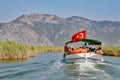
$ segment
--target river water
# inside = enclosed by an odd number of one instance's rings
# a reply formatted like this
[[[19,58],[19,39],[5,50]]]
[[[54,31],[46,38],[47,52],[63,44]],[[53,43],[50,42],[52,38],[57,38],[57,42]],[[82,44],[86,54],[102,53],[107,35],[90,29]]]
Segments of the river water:
[[[63,53],[46,53],[42,54],[38,54],[37,56],[24,61],[1,61],[0,64],[0,80],[120,80],[120,57],[105,57],[104,55],[104,60],[108,62],[106,63],[99,63],[101,62],[95,63],[90,63],[90,62],[78,64],[69,64],[61,63],[61,61]]]

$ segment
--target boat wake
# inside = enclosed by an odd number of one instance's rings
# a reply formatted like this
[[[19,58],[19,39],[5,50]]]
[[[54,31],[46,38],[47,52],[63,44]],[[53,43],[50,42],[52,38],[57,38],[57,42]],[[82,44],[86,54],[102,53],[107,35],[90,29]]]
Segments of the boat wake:
[[[81,80],[85,80],[83,79],[88,80],[118,80],[115,74],[115,77],[112,73],[112,72],[116,72],[117,73],[115,70],[119,67],[116,66],[108,63],[102,62],[95,62],[97,63],[91,62],[83,62],[85,63],[81,63],[69,64],[64,64],[65,71],[68,73],[65,73],[69,75],[69,79],[73,79],[73,78],[77,80],[79,80],[80,77]],[[111,70],[110,69],[114,68],[115,69]],[[108,70],[106,69],[107,67],[108,69]],[[119,73],[118,76],[120,76]],[[73,75],[74,73],[74,77]]]

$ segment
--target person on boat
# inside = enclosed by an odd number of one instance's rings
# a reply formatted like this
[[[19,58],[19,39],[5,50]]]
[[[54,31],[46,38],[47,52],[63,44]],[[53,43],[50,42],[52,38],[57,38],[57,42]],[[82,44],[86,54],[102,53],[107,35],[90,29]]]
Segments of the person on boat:
[[[103,54],[102,47],[100,45],[96,51],[96,54],[102,55]]]
[[[65,44],[64,49],[64,51],[67,52],[68,50],[68,48]]]
[[[87,43],[86,43],[81,47],[83,48],[87,48]]]
[[[91,52],[95,52],[96,49],[91,47],[90,46],[88,51]]]
[[[64,47],[64,52],[65,52],[63,56],[64,60],[66,57],[65,57],[69,52],[70,46],[69,48],[66,44]]]

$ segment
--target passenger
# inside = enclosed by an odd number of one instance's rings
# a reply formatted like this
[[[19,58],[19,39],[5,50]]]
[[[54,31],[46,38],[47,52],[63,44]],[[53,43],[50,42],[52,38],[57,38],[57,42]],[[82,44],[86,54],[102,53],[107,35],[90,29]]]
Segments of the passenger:
[[[90,46],[88,51],[91,52],[92,50],[92,48]]]
[[[74,48],[71,49],[74,50]]]
[[[83,48],[87,48],[87,43],[86,43],[81,47]]]
[[[68,50],[68,46],[65,45],[64,47],[64,51],[67,52]]]
[[[68,52],[68,54],[72,54],[74,49],[74,48],[69,47]]]
[[[102,50],[102,47],[100,45],[97,50]]]
[[[99,48],[98,46],[98,49],[96,51],[97,54],[102,55],[103,53],[101,45]]]

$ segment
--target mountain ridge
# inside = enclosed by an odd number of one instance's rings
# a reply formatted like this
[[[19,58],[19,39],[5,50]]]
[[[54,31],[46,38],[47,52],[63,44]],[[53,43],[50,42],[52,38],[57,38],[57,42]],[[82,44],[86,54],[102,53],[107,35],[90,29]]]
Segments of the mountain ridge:
[[[26,15],[22,15],[14,20],[11,21],[7,23],[0,23],[0,40],[10,40],[19,42],[24,43],[26,43],[32,45],[50,45],[63,46],[65,42],[70,40],[72,35],[78,31],[80,31],[86,29],[87,31],[87,37],[89,38],[93,38],[98,39],[102,41],[104,45],[120,45],[120,40],[119,36],[120,28],[120,21],[110,21],[106,20],[102,21],[96,21],[85,18],[84,17],[74,16],[67,18],[63,18],[55,15],[49,14],[40,14],[32,13],[34,14]]]

